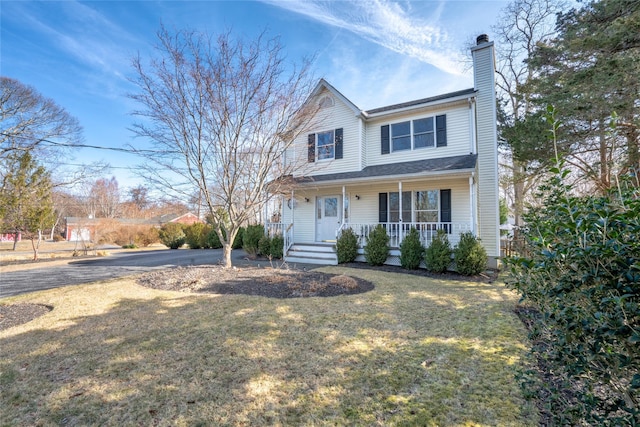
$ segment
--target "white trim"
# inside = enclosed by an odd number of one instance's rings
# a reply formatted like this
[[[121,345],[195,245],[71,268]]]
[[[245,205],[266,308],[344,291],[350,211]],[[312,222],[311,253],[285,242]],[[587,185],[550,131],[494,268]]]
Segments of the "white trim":
[[[353,178],[337,180],[323,181],[314,181],[295,184],[299,187],[326,187],[347,184],[374,182],[381,182],[402,180],[405,181],[418,181],[423,180],[426,178],[443,177],[450,178],[460,177],[462,178],[467,177],[475,172],[475,168],[473,169],[458,169],[454,171],[421,172],[414,174],[391,175],[370,177]]]
[[[366,119],[371,120],[376,119],[390,115],[394,115],[402,113],[411,112],[411,111],[429,107],[439,106],[451,103],[452,104],[462,101],[466,101],[470,96],[466,94],[450,98],[443,99],[419,104],[406,107],[389,110],[377,113],[369,114],[364,115]]]

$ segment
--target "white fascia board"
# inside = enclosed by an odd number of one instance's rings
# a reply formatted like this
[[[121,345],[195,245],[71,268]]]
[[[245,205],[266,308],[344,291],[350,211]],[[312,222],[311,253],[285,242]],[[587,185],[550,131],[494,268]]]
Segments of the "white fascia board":
[[[381,118],[386,116],[390,116],[430,107],[456,103],[462,101],[468,102],[468,100],[472,98],[476,98],[475,94],[471,95],[467,94],[451,98],[444,99],[421,104],[390,110],[372,114],[368,114],[365,112],[363,112],[363,117],[367,120],[371,120]]]
[[[360,184],[373,182],[396,181],[400,180],[404,182],[413,181],[418,181],[423,179],[440,178],[466,178],[470,176],[475,172],[475,168],[470,168],[468,169],[460,169],[453,171],[446,171],[424,172],[413,174],[403,174],[368,177],[354,178],[337,180],[323,181],[314,181],[296,184],[296,186],[300,188],[307,187],[333,187],[339,185]]]

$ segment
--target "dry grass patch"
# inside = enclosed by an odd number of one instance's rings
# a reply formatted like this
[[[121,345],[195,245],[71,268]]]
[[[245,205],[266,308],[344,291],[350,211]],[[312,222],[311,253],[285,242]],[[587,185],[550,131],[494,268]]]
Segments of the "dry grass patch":
[[[58,289],[6,299],[2,303],[48,304],[55,309],[31,322],[0,332],[0,420],[11,425],[381,425],[537,425],[534,410],[523,400],[513,374],[527,346],[524,328],[512,311],[518,297],[499,284],[439,281],[408,275],[339,268],[325,268],[338,281],[349,282],[341,273],[369,280],[376,285],[371,292],[328,298],[281,299],[232,294],[216,295],[194,294],[145,288],[130,280]]]

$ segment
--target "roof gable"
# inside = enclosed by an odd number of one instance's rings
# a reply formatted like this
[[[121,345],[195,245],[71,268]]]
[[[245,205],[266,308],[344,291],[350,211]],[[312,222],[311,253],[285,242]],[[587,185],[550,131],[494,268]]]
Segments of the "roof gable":
[[[320,79],[320,80],[312,92],[307,101],[315,98],[325,89],[338,99],[350,109],[356,115],[361,115],[362,111],[358,107],[324,79]]]

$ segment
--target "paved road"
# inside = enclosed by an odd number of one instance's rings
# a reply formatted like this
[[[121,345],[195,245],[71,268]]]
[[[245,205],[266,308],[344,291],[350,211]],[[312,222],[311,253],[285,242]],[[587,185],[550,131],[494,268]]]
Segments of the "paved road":
[[[117,253],[107,257],[73,261],[66,265],[52,267],[48,267],[44,263],[42,268],[4,273],[0,274],[0,298],[41,290],[49,289],[68,285],[86,283],[116,278],[172,266],[178,266],[218,264],[222,258],[222,249],[216,250],[165,250]],[[247,264],[242,251],[235,249],[232,253],[234,265]]]

